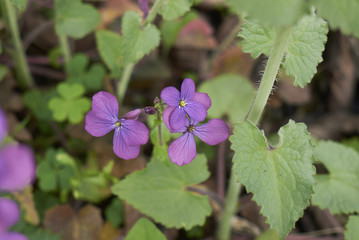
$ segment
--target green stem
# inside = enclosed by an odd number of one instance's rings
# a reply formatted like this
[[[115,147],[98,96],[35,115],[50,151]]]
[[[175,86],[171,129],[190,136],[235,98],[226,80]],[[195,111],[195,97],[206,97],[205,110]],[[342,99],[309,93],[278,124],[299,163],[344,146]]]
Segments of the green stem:
[[[264,74],[251,108],[246,118],[256,124],[258,123],[263,112],[265,106],[267,102],[277,75],[280,65],[287,47],[288,41],[290,34],[290,28],[285,28],[281,29],[278,29],[276,39],[270,54]],[[229,240],[231,232],[231,221],[232,217],[235,213],[237,206],[239,193],[241,184],[236,181],[236,177],[232,166],[232,170],[230,176],[230,180],[223,213],[222,214],[219,229],[217,233],[217,240]]]
[[[152,7],[146,19],[144,24],[145,26],[149,24],[154,21],[154,20],[161,8],[163,3],[163,0],[156,0],[156,1]]]
[[[134,66],[134,64],[128,64],[124,69],[122,73],[121,78],[118,84],[117,89],[117,93],[118,97],[119,105],[122,105],[125,95],[130,79]]]
[[[26,61],[25,53],[23,48],[18,27],[17,21],[16,10],[14,6],[10,0],[6,0],[4,1],[5,5],[6,13],[8,25],[9,26],[15,48],[15,55],[14,57],[16,64],[17,71],[19,75],[17,80],[21,83],[20,84],[28,88],[33,86],[34,84],[28,65]]]
[[[68,39],[67,39],[66,35],[58,35],[59,39],[60,47],[64,57],[65,67],[66,72],[68,73],[67,64],[71,59],[71,51],[69,45]]]

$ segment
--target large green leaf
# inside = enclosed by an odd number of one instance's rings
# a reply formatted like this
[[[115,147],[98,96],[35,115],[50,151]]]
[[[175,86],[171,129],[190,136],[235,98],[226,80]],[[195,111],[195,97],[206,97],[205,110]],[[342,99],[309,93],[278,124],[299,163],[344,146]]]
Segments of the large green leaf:
[[[208,116],[211,118],[220,118],[227,114],[232,123],[243,121],[250,108],[252,102],[254,98],[255,94],[254,88],[250,82],[250,81],[245,78],[235,74],[226,74],[217,77],[209,81],[203,83],[199,88],[199,92],[207,93],[210,97],[212,101],[212,105],[208,112]]]
[[[166,238],[163,234],[163,233],[159,231],[153,223],[149,220],[145,218],[140,218],[132,228],[126,237],[125,240],[154,240],[152,239],[161,240],[166,240]]]
[[[359,216],[350,216],[349,219],[348,223],[346,225],[346,231],[344,232],[345,240],[357,240],[357,239],[359,235]]]
[[[181,16],[191,9],[190,8],[192,5],[192,0],[164,0],[163,3],[162,8],[160,9],[160,13],[166,21],[171,20],[172,20]]]
[[[314,15],[305,15],[292,30],[285,54],[283,66],[288,75],[295,76],[294,85],[302,87],[309,83],[316,72],[316,67],[322,60],[322,53],[324,49],[324,45],[327,39],[327,34],[328,30],[327,23],[322,19]],[[270,55],[276,34],[273,29],[253,22],[248,22],[243,27],[242,32],[238,35],[243,38],[243,51],[250,53],[255,58],[261,54]]]
[[[286,26],[295,24],[305,13],[309,11],[309,7],[307,2],[302,0],[273,0],[269,1],[257,0],[226,0],[230,7],[238,13],[242,15],[247,16],[252,19],[256,19],[262,23],[273,27],[278,26]]]
[[[209,173],[207,169],[207,161],[204,155],[199,155],[192,163],[181,167],[174,164],[169,166],[156,159],[152,159],[145,170],[135,172],[129,175],[123,180],[115,184],[112,188],[112,192],[128,203],[132,205],[143,213],[151,217],[158,222],[170,228],[172,227],[190,229],[194,226],[204,224],[205,218],[211,214],[211,208],[207,196],[202,196],[188,191],[186,187],[203,182],[209,177]]]
[[[15,6],[19,9],[20,12],[23,12],[26,8],[28,1],[29,0],[11,0]]]
[[[64,35],[69,36],[75,38],[81,38],[93,31],[100,22],[101,18],[97,10],[92,6],[88,4],[84,4],[79,0],[55,0],[55,30],[58,35]]]
[[[359,37],[359,24],[358,26],[359,18],[359,0],[311,0],[311,2],[317,9],[318,14],[329,22],[330,27],[334,29],[340,29],[343,33],[348,34],[352,34],[357,37]]]
[[[253,199],[262,207],[261,212],[267,219],[267,221],[282,239],[289,233],[294,226],[295,222],[303,215],[303,211],[309,204],[309,199],[313,191],[314,180],[312,176],[315,172],[312,162],[312,146],[310,142],[310,136],[306,129],[306,125],[302,123],[297,123],[291,121],[279,130],[280,141],[277,145],[273,147],[268,144],[263,132],[250,122],[246,121],[235,125],[234,135],[229,138],[232,143],[232,148],[235,152],[233,160],[234,164],[233,168],[239,182],[245,184],[247,191],[254,193]]]
[[[144,55],[148,54],[159,45],[160,34],[156,27],[150,24],[145,27],[141,27],[141,16],[137,13],[129,11],[125,13],[122,22],[122,36],[106,30],[97,31],[96,34],[97,45],[101,56],[106,64],[112,72],[113,75],[117,77],[120,75],[121,69],[131,63],[135,63],[141,59]]]
[[[341,144],[332,142],[320,142],[315,149],[315,156],[316,160],[324,164],[330,174],[320,174],[315,177],[318,183],[314,188],[315,193],[312,199],[312,203],[324,209],[328,208],[333,214],[359,212],[359,207],[358,203],[359,195],[359,154],[352,149]]]

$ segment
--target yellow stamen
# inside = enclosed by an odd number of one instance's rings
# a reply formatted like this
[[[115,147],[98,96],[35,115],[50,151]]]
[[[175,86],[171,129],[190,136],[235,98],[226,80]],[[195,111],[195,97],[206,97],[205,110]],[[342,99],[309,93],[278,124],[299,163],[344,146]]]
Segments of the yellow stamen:
[[[119,127],[121,126],[121,122],[120,121],[116,123],[116,126]]]
[[[179,103],[180,106],[182,107],[186,106],[186,102],[183,100],[182,99]]]
[[[188,126],[187,130],[192,133],[195,129],[195,127],[191,125],[189,126]]]

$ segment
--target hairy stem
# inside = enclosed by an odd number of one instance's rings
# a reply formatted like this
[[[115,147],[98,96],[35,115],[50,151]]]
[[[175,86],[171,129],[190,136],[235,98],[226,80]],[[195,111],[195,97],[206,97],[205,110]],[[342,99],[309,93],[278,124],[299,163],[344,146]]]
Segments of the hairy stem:
[[[283,29],[278,29],[275,42],[272,48],[263,77],[255,98],[246,119],[251,121],[255,124],[258,123],[263,112],[265,105],[266,105],[273,86],[282,60],[287,47],[288,41],[290,34],[290,28],[281,28]],[[221,218],[219,229],[217,233],[217,240],[229,240],[231,232],[231,221],[232,217],[235,213],[237,207],[239,191],[240,191],[241,184],[237,182],[233,167],[230,176],[230,180],[227,194],[225,202],[225,207],[223,212]]]
[[[163,3],[163,0],[156,0],[149,13],[146,19],[144,24],[145,26],[149,24],[154,21],[154,20],[161,8]]]
[[[122,73],[121,78],[118,84],[117,89],[118,100],[120,105],[122,105],[125,95],[130,79],[134,66],[134,64],[128,64],[124,69]]]
[[[162,123],[161,122],[158,126],[159,142],[160,146],[164,145],[163,144],[162,135],[162,126],[161,128]],[[161,121],[161,115],[158,109],[156,112],[157,120],[160,121]]]
[[[67,64],[71,59],[71,52],[68,41],[67,37],[64,35],[58,35],[59,39],[60,47],[64,57],[64,60],[66,73],[68,73]]]
[[[5,0],[4,2],[7,19],[8,26],[9,26],[12,37],[13,42],[15,49],[14,59],[16,63],[16,67],[18,74],[18,78],[17,78],[20,84],[28,88],[33,86],[34,84],[28,65],[26,61],[25,54],[22,44],[18,27],[17,21],[16,10],[14,6],[10,0]]]

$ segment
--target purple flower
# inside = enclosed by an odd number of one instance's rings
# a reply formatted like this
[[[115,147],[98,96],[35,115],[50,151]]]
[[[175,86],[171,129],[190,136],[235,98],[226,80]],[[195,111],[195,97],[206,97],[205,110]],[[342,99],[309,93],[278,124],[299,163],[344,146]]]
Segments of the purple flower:
[[[194,136],[196,136],[204,142],[210,145],[215,145],[220,143],[226,140],[229,136],[229,128],[223,120],[219,119],[213,119],[206,123],[199,126],[197,121],[190,120],[192,121],[187,120],[184,126],[180,129],[174,130],[174,132],[183,132],[183,135],[174,141],[172,143],[168,148],[168,152],[170,160],[180,166],[184,164],[189,164],[197,155],[196,148],[196,144]],[[163,115],[163,121],[168,124],[168,116]]]
[[[211,105],[211,101],[209,97],[206,93],[201,93],[195,92],[195,85],[192,79],[186,78],[182,83],[180,93],[175,87],[167,87],[161,91],[161,97],[167,105],[167,107],[163,113],[169,116],[169,130],[174,131],[181,128],[185,125],[187,118],[186,113],[192,119],[198,122],[202,121],[206,118],[207,114],[207,110]]]
[[[35,165],[34,154],[30,148],[22,144],[9,144],[3,147],[0,146],[0,191],[16,191],[20,190],[24,188],[32,182],[35,176]],[[7,132],[7,125],[5,115],[0,108],[0,145]]]
[[[138,3],[141,10],[144,14],[143,18],[145,19],[147,16],[149,12],[148,1],[149,0],[138,0]]]
[[[8,232],[7,229],[13,225],[18,221],[20,214],[17,204],[12,200],[4,198],[0,198],[0,240],[27,240],[27,239],[24,235],[17,233],[12,232]]]
[[[139,154],[140,150],[140,146],[147,143],[149,136],[149,132],[146,126],[137,120],[141,112],[141,109],[137,109],[128,113],[122,117],[118,119],[118,103],[116,97],[106,92],[101,91],[94,95],[92,99],[92,110],[86,115],[85,126],[86,131],[90,133],[93,136],[100,137],[105,135],[114,129],[115,131],[113,141],[113,150],[117,156],[126,160],[136,158]]]

